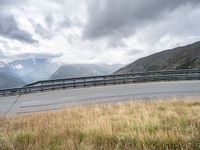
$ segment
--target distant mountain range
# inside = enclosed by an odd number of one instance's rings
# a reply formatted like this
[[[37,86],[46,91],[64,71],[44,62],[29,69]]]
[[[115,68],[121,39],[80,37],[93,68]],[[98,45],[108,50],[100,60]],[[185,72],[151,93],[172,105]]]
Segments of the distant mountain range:
[[[68,64],[70,65],[65,65],[60,67],[50,78],[51,79],[59,79],[64,78],[79,77],[89,76],[102,75],[106,75],[111,74],[122,66],[123,65],[116,65],[98,64]]]
[[[0,64],[0,87],[1,89],[6,88],[16,87],[25,85],[26,83],[30,83],[41,80],[47,80],[59,67],[59,65],[52,63],[46,58],[34,59],[30,58],[28,59],[16,60],[7,64],[4,64],[2,61]]]
[[[51,63],[49,59],[45,58],[43,59],[32,59],[16,60],[6,65],[6,67],[10,69],[10,71],[16,74],[23,80],[28,83],[35,82],[35,81],[51,79],[65,78],[74,77],[87,76],[98,75],[111,74],[122,66],[123,65],[117,65],[97,64],[75,64],[63,65],[61,66],[55,63]]]
[[[16,60],[6,65],[6,67],[10,69],[10,71],[18,75],[23,80],[28,83],[29,83],[41,80],[45,80],[49,78],[59,67],[60,66],[54,63],[51,63],[49,59],[47,58],[42,58],[38,59],[34,58],[35,59],[30,59]]]
[[[122,66],[123,65],[118,65],[96,64],[75,64],[65,65],[61,66],[55,63],[51,63],[49,59],[47,58],[43,58],[45,59],[39,58],[41,59],[30,59],[16,60],[7,64],[0,62],[0,89],[6,88],[17,87],[22,86],[26,84],[42,80],[54,79],[65,78],[76,77],[87,76],[100,75],[111,74]]]
[[[196,43],[189,45],[172,49],[164,51],[139,59],[136,61],[122,68],[115,72],[114,73],[114,74],[125,73],[139,72],[150,71],[169,70],[189,69],[200,69],[200,42],[196,42]]]

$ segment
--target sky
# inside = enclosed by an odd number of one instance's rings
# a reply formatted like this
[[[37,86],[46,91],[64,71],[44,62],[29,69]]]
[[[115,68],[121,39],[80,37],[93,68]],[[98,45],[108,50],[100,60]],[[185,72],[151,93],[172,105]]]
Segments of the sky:
[[[16,59],[35,58],[48,58],[55,63],[67,64],[80,63],[88,63],[127,64],[132,62],[139,58],[164,50],[179,46],[186,45],[200,40],[200,1],[198,0],[120,0],[0,0],[0,62],[8,62]]]

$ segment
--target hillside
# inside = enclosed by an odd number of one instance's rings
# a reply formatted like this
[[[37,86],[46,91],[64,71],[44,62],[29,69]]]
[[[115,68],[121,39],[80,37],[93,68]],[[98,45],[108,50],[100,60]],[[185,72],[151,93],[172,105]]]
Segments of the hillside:
[[[188,69],[200,69],[200,42],[196,42],[196,43],[189,45],[172,49],[164,51],[145,57],[138,60],[122,68],[115,72],[114,73],[114,74],[123,73],[140,72],[149,71],[168,70]]]
[[[51,79],[58,79],[63,78],[78,77],[88,76],[103,75],[110,74],[116,70],[120,68],[120,65],[115,65],[97,64],[68,64],[70,65],[65,65],[60,67],[50,78]]]
[[[18,87],[27,84],[19,78],[15,73],[11,72],[8,68],[4,67],[5,68],[0,68],[0,89],[10,88],[14,87]]]

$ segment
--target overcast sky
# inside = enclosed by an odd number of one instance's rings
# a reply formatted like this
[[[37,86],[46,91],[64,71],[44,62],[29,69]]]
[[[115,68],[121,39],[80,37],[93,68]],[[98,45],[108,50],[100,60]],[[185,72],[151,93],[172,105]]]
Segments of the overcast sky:
[[[0,0],[0,61],[10,61],[18,58],[39,57],[52,58],[52,62],[73,63],[107,63],[111,64],[120,63],[126,64],[132,62],[137,59],[156,52],[194,42],[200,40],[200,0]]]

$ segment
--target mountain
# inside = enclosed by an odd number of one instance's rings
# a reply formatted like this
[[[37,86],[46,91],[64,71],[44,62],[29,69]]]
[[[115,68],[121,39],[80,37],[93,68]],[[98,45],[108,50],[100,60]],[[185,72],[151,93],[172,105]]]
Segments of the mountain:
[[[64,78],[77,77],[90,76],[101,75],[105,75],[110,74],[115,71],[121,67],[121,65],[116,65],[98,64],[68,64],[70,65],[65,65],[60,67],[50,78],[51,79],[57,79]]]
[[[27,58],[29,59],[20,60],[16,60],[6,65],[10,70],[19,76],[26,82],[29,83],[41,80],[45,80],[50,78],[49,77],[60,67],[57,64],[51,63],[49,59],[47,58],[33,58],[35,59]]]
[[[196,43],[190,45],[179,47],[172,49],[160,52],[140,59],[122,68],[115,72],[114,73],[114,74],[125,73],[139,72],[150,71],[169,70],[188,69],[200,69],[200,42],[196,42]]]
[[[26,83],[19,78],[16,74],[10,71],[8,67],[2,66],[0,68],[0,89],[10,88],[15,87],[19,87],[25,85]]]

